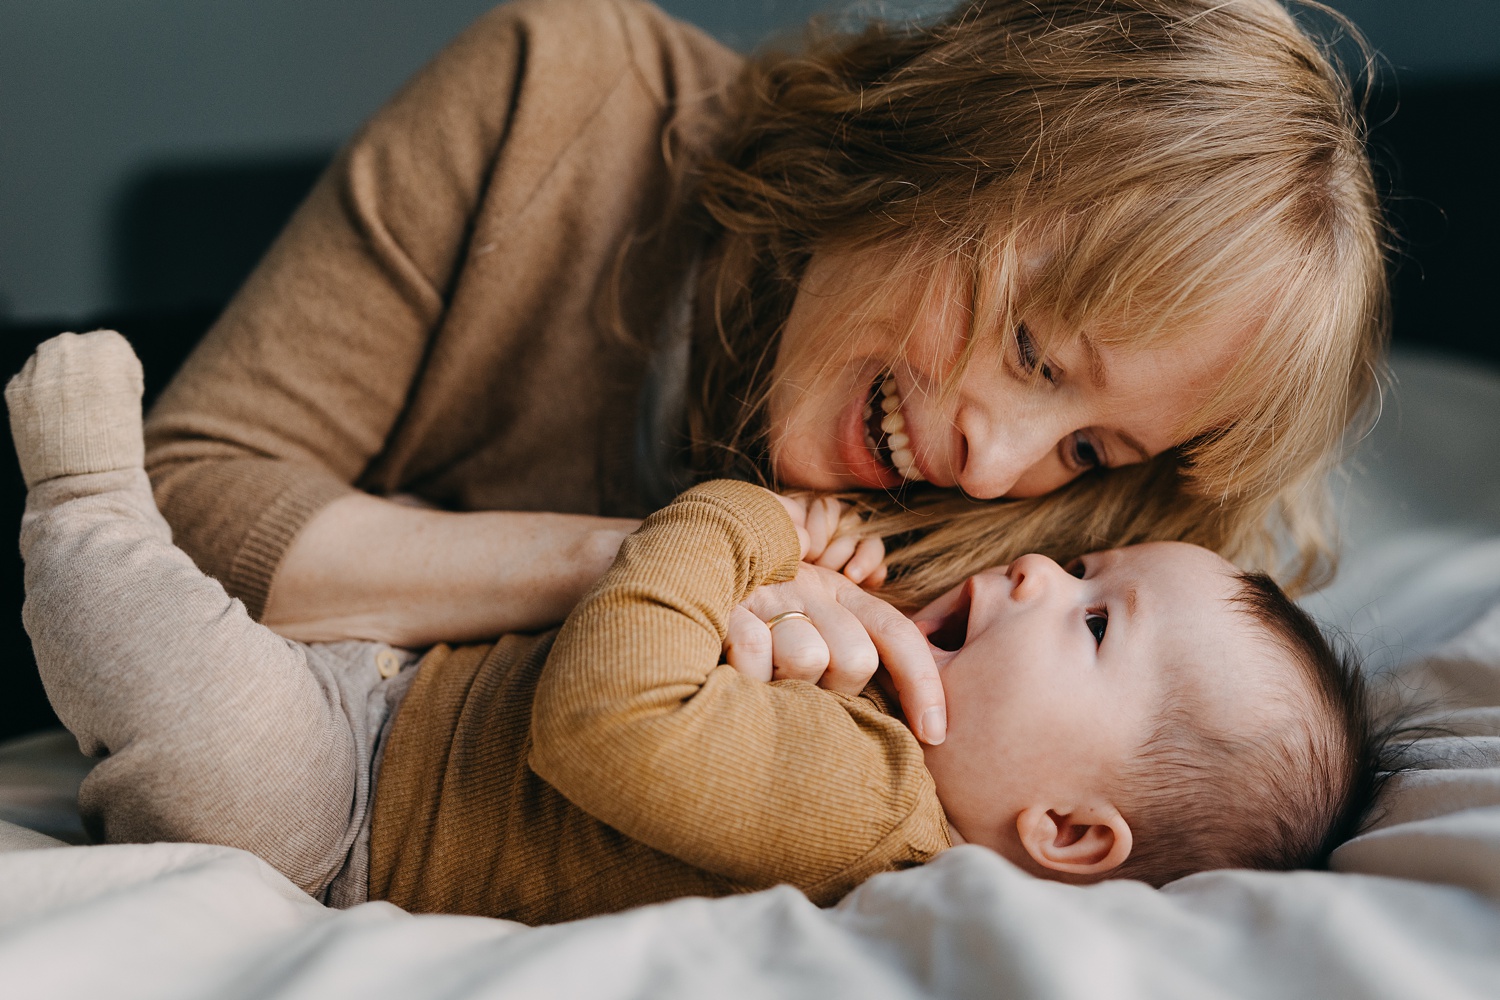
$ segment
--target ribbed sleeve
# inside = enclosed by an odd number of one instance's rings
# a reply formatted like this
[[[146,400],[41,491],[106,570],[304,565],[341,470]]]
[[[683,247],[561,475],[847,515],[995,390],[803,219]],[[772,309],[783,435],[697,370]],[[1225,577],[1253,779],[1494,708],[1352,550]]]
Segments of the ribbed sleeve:
[[[753,587],[790,576],[797,568],[797,540],[789,519],[773,495],[745,483],[717,482],[694,489],[654,516],[628,541],[615,566],[556,635],[507,637],[492,649],[436,650],[427,657],[394,725],[376,793],[371,841],[371,894],[412,910],[484,914],[535,923],[579,918],[686,895],[718,896],[788,883],[828,906],[872,874],[923,863],[949,845],[946,821],[917,741],[873,688],[858,698],[834,694],[803,682],[752,682],[718,662],[727,613]]]
[[[611,572],[569,618],[552,650],[533,705],[531,766],[582,810],[617,830],[697,867],[749,885],[787,882],[813,891],[909,853],[909,824],[920,811],[929,822],[935,795],[917,743],[903,725],[862,699],[837,695],[803,682],[758,683],[719,661],[728,612],[757,586],[794,576],[799,552],[790,520],[772,494],[748,484],[722,481],[695,488],[646,522],[627,542]]]

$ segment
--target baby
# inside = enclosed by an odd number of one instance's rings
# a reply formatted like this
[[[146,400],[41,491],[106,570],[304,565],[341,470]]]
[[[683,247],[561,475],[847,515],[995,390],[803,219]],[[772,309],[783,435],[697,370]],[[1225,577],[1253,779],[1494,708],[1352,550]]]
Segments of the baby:
[[[1181,544],[1146,545],[1087,556],[1066,568],[1036,555],[976,575],[914,617],[932,644],[948,701],[948,738],[936,747],[918,743],[878,684],[853,698],[800,681],[761,683],[720,662],[728,613],[756,587],[791,577],[805,551],[781,497],[743,482],[699,485],[647,520],[560,631],[414,655],[370,642],[301,646],[258,626],[171,542],[141,466],[140,367],[124,338],[103,332],[47,341],[5,391],[29,499],[20,541],[26,564],[25,622],[52,702],[87,754],[103,757],[79,795],[84,818],[104,841],[195,840],[246,847],[334,905],[381,897],[413,910],[477,913],[542,924],[685,895],[725,895],[789,882],[820,904],[832,904],[869,875],[923,863],[956,842],[983,844],[1037,875],[1079,881],[1131,876],[1158,885],[1190,872],[1222,866],[1285,868],[1314,863],[1360,816],[1369,786],[1369,737],[1358,676],[1329,650],[1316,627],[1264,577],[1240,575],[1211,552]]]

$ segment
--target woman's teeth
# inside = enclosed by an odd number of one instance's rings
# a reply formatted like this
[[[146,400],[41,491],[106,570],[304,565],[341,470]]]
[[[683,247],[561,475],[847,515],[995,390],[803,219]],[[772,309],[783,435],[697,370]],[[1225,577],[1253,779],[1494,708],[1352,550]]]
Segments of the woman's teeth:
[[[905,432],[906,424],[901,408],[902,402],[894,378],[886,376],[879,386],[879,402],[874,405],[874,393],[864,411],[866,433],[865,442],[870,449],[888,460],[892,468],[904,479],[910,481],[923,481],[923,477],[916,467],[910,439]],[[879,408],[879,419],[877,424],[875,405]]]

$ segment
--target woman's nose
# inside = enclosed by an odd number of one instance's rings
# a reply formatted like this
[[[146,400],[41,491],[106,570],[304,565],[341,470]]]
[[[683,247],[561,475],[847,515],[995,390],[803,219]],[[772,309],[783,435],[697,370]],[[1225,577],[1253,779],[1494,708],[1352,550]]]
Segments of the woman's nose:
[[[960,450],[956,473],[957,486],[969,495],[981,499],[1008,497],[1021,498],[1041,495],[1062,485],[1065,479],[1047,475],[1046,460],[1055,448],[1058,437],[1037,418],[1002,421],[975,416],[964,420],[962,416],[959,422]]]

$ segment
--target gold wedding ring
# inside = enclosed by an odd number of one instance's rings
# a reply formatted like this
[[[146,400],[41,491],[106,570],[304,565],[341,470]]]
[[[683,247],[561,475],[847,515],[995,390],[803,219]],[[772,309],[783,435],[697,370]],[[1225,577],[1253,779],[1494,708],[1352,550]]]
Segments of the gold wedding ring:
[[[798,620],[811,622],[810,618],[805,612],[794,610],[780,613],[767,620],[766,623],[768,629],[773,629],[777,625],[790,620]]]

